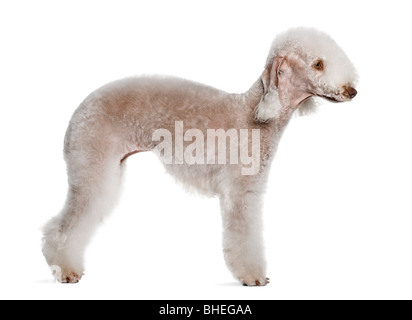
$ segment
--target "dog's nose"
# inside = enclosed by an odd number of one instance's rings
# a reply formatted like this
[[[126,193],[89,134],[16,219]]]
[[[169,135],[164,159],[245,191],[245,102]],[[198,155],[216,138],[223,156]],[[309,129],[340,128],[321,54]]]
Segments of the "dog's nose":
[[[354,98],[357,94],[357,90],[355,88],[351,87],[346,87],[346,92],[348,96],[350,99]]]

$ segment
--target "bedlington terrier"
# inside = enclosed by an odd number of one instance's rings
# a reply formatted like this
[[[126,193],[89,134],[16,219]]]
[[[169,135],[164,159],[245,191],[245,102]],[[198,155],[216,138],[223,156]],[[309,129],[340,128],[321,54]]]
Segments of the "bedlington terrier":
[[[232,274],[245,286],[265,286],[268,282],[263,245],[261,207],[269,171],[282,133],[294,113],[305,114],[314,109],[313,98],[318,97],[335,102],[349,101],[358,93],[355,89],[357,74],[353,65],[338,45],[327,34],[311,28],[294,28],[278,35],[273,42],[262,74],[246,93],[232,94],[201,84],[177,78],[153,76],[129,78],[110,83],[90,94],[81,104],[72,117],[65,136],[64,151],[68,175],[68,191],[66,203],[60,214],[51,219],[44,228],[43,254],[59,282],[75,283],[79,281],[84,271],[84,251],[98,225],[113,208],[116,201],[127,158],[133,154],[145,151],[156,151],[168,172],[184,185],[208,195],[219,197],[223,222],[223,248],[225,261]]]

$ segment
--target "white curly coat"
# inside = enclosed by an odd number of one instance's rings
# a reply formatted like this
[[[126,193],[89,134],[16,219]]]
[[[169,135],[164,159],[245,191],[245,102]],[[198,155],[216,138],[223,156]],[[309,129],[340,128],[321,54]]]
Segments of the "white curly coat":
[[[295,28],[281,34],[273,41],[263,73],[247,92],[240,94],[232,94],[194,82],[170,77],[135,77],[109,83],[88,96],[74,113],[66,133],[64,145],[64,155],[67,165],[69,187],[65,205],[60,213],[49,221],[44,228],[43,252],[57,279],[62,282],[78,282],[84,271],[84,251],[95,230],[103,218],[112,210],[118,195],[127,157],[136,152],[153,150],[158,142],[152,140],[153,131],[162,128],[174,132],[175,121],[183,121],[185,129],[196,128],[205,133],[210,128],[227,130],[244,128],[260,130],[260,160],[258,173],[253,175],[241,175],[242,164],[210,164],[206,165],[170,164],[165,165],[168,172],[185,185],[206,194],[220,197],[223,225],[223,248],[226,263],[233,275],[245,285],[264,285],[268,283],[263,247],[261,211],[263,195],[269,171],[282,133],[294,112],[304,114],[314,109],[313,97],[321,97],[337,102],[349,101],[355,96],[356,72],[352,64],[338,45],[327,35],[317,30],[305,28]]]

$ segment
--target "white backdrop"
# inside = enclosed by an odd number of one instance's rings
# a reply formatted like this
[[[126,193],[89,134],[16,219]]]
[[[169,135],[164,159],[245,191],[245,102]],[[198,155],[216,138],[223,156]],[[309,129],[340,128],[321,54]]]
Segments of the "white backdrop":
[[[1,273],[0,298],[137,299],[337,299],[412,298],[412,207],[411,200],[412,176],[410,75],[412,71],[410,32],[412,26],[407,1],[186,1],[40,1],[6,1],[0,3],[0,98],[1,186],[0,218]],[[93,90],[109,81],[128,76],[149,73],[169,74],[202,82],[232,92],[245,92],[261,73],[271,41],[280,31],[299,25],[316,27],[327,32],[342,46],[357,68],[360,76],[358,95],[352,102],[338,105],[325,102],[315,116],[293,119],[286,131],[273,165],[264,208],[266,247],[270,285],[263,288],[243,288],[233,279],[225,267],[221,250],[221,227],[218,201],[185,193],[165,172],[153,154],[138,154],[129,159],[123,195],[115,211],[102,227],[88,250],[86,274],[79,285],[61,285],[53,282],[40,250],[40,226],[62,208],[66,191],[66,175],[62,152],[63,137],[71,115],[79,103]]]

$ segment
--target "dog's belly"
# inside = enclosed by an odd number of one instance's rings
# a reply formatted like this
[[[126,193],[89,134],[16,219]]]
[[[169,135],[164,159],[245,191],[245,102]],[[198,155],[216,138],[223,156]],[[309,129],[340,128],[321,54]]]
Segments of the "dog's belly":
[[[220,190],[221,178],[225,169],[224,167],[220,166],[220,168],[216,165],[211,166],[211,165],[206,166],[204,165],[192,165],[184,164],[180,165],[174,164],[164,164],[165,167],[168,173],[172,175],[178,183],[182,185],[184,189],[190,192],[195,191],[200,194],[212,197],[218,195]]]

